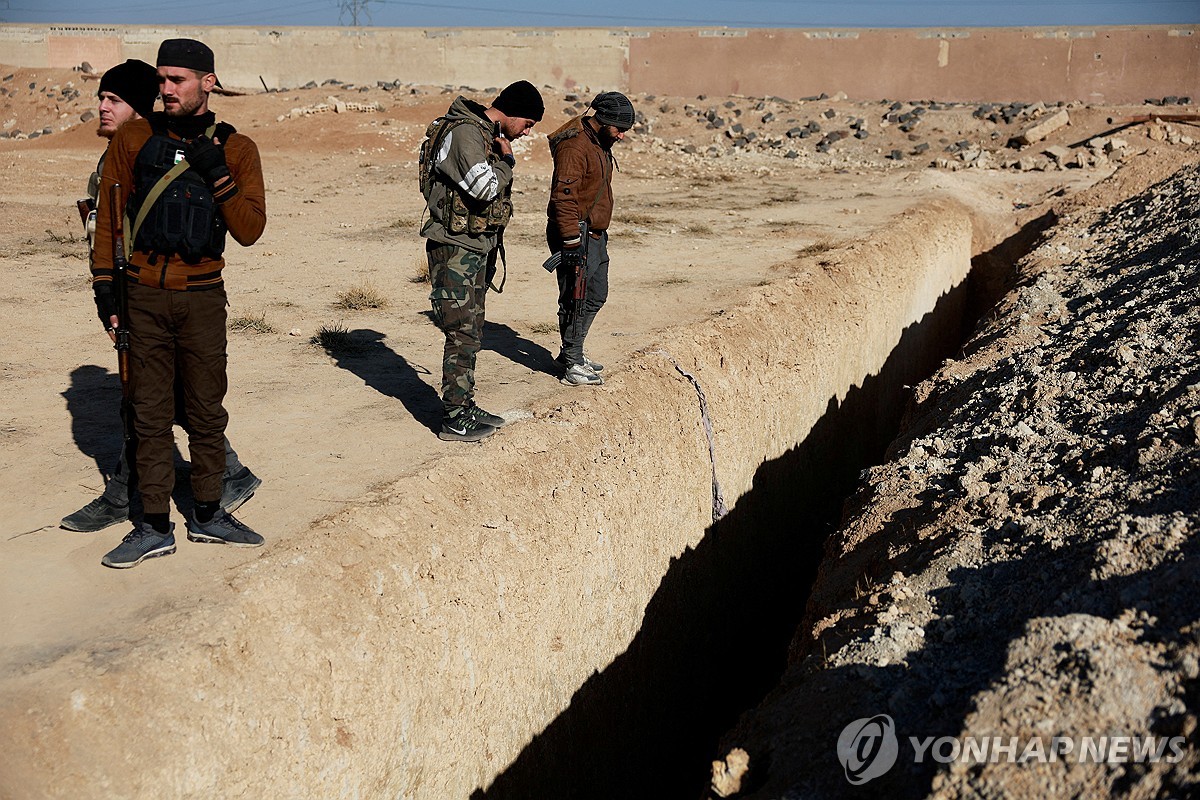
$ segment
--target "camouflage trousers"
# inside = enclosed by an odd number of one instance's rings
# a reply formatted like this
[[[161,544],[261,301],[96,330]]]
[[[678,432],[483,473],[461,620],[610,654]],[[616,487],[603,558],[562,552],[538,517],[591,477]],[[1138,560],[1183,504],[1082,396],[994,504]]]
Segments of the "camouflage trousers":
[[[473,252],[457,246],[444,244],[428,240],[426,247],[430,280],[432,288],[430,295],[434,320],[445,336],[442,382],[442,398],[444,409],[448,412],[457,407],[467,406],[473,401],[476,359],[481,346],[485,312],[485,300],[489,281],[496,269],[497,250],[485,254]]]

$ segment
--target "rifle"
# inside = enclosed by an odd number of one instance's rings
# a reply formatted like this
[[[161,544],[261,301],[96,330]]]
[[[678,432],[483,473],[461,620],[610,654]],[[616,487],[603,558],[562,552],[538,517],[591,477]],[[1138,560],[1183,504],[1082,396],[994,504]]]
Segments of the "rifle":
[[[576,263],[572,295],[566,318],[566,324],[571,325],[573,335],[577,337],[580,333],[581,320],[584,315],[584,307],[587,290],[586,268],[587,264],[587,252],[590,234],[588,221],[583,219],[579,222],[580,238],[580,256]]]
[[[118,322],[114,332],[115,339],[114,348],[117,352],[118,370],[122,393],[121,408],[124,436],[124,447],[129,448],[132,437],[132,401],[130,387],[130,332],[128,326],[128,302],[126,278],[127,262],[124,240],[123,210],[120,204],[120,184],[114,184],[111,189],[111,228],[113,249],[113,288]]]

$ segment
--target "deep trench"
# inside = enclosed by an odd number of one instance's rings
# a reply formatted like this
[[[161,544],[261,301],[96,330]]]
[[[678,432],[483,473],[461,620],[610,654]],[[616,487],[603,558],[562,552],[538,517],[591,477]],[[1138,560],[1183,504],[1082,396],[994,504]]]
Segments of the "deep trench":
[[[852,494],[863,470],[880,462],[889,443],[896,437],[913,388],[949,357],[957,355],[980,320],[1013,283],[1013,267],[1054,219],[1047,213],[996,246],[973,257],[968,279],[943,294],[932,311],[905,329],[879,373],[852,388],[840,403],[835,397],[802,443],[757,468],[751,490],[740,497],[732,511],[707,529],[699,545],[674,560],[644,612],[644,623],[627,650],[577,689],[568,708],[529,743],[518,757],[487,787],[472,792],[472,800],[506,800],[518,798],[704,798],[719,738],[777,685],[785,669],[788,649],[802,618],[828,535],[840,524],[844,501]]]

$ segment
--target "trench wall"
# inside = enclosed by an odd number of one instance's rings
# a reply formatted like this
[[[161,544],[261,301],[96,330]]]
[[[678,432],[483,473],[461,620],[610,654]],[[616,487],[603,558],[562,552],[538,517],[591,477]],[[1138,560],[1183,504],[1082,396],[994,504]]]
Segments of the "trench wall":
[[[527,796],[497,789],[537,742],[560,735],[585,688],[639,647],[658,662],[680,662],[676,639],[712,652],[704,625],[671,624],[664,643],[646,630],[655,609],[727,606],[730,597],[695,558],[713,539],[712,467],[695,389],[673,366],[671,358],[696,377],[706,393],[714,432],[716,473],[739,524],[710,562],[718,572],[752,552],[761,465],[787,457],[853,395],[876,394],[876,377],[889,363],[896,382],[914,382],[922,353],[944,345],[945,330],[922,325],[936,306],[962,291],[972,258],[972,221],[966,209],[947,201],[907,211],[880,235],[839,254],[835,263],[755,290],[720,316],[666,335],[658,348],[637,354],[599,390],[571,393],[568,401],[397,482],[230,574],[215,577],[202,598],[181,598],[171,607],[146,610],[146,624],[121,636],[38,658],[0,688],[0,798],[232,797],[444,798]],[[610,718],[635,709],[620,680],[604,700]],[[865,408],[897,408],[892,398],[873,396]],[[772,492],[787,499],[790,477],[782,474]],[[736,640],[720,645],[732,662],[741,658]],[[873,427],[877,421],[864,412],[850,427]],[[647,752],[641,765],[653,770],[655,753]],[[669,574],[674,596],[664,599]]]
[[[951,101],[1081,101],[1104,104],[1135,103],[1171,95],[1200,98],[1200,25],[1046,28],[854,29],[481,29],[180,27],[0,24],[0,65],[69,68],[87,61],[100,70],[131,57],[153,62],[159,41],[178,36],[201,38],[215,48],[220,77],[228,88],[293,87],[330,78],[362,84],[381,80],[496,88],[519,78],[561,89],[609,90],[688,96],[703,94],[772,95],[792,99],[842,91],[855,99],[921,99]]]

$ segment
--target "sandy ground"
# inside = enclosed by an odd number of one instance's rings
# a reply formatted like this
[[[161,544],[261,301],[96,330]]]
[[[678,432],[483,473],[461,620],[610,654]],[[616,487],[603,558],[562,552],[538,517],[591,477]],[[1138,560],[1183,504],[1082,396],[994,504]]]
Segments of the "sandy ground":
[[[455,95],[435,87],[361,91],[327,87],[213,100],[216,112],[259,142],[267,180],[269,223],[255,247],[229,252],[230,317],[249,326],[230,333],[229,438],[265,484],[238,516],[274,542],[297,536],[376,488],[465,446],[436,439],[441,337],[428,318],[414,156],[425,126]],[[59,530],[57,521],[98,494],[120,444],[114,355],[94,315],[75,206],[102,147],[92,121],[80,122],[96,86],[69,72],[4,70],[0,123],[5,131],[53,130],[34,139],[1,140],[0,257],[13,281],[0,303],[10,339],[3,356],[0,571],[1,673],[19,672],[90,637],[102,636],[170,602],[197,600],[231,568],[256,559],[256,552],[194,546],[181,539],[178,554],[118,573],[98,563],[128,528],[123,524],[94,535]],[[648,119],[621,149],[612,244],[612,294],[590,343],[590,354],[619,374],[624,356],[652,345],[663,330],[717,313],[748,287],[759,286],[885,225],[897,214],[923,198],[953,196],[978,211],[980,249],[986,249],[1056,200],[1109,174],[1110,162],[1072,170],[1023,171],[974,168],[944,148],[967,137],[997,152],[993,167],[1010,157],[994,124],[974,118],[969,107],[930,112],[945,128],[929,135],[949,169],[928,169],[931,157],[886,158],[896,148],[913,149],[913,136],[891,127],[819,154],[812,146],[737,147],[723,129],[698,124],[699,110],[725,102],[763,118],[756,100],[744,98],[634,98]],[[539,267],[550,164],[544,135],[564,120],[574,98],[555,96],[536,135],[518,146],[517,212],[508,237],[509,273],[503,294],[489,297],[487,329],[477,375],[479,404],[514,420],[561,403],[571,392],[549,374],[556,349],[553,281]],[[888,108],[831,101],[782,111],[772,125],[788,127],[830,110],[843,119],[878,117]],[[1114,109],[1081,109],[1060,144],[1101,132]],[[358,351],[331,354],[309,342],[320,327],[340,325],[349,331]],[[366,287],[388,300],[387,308],[352,310],[336,307],[340,293]],[[385,106],[379,111],[320,111],[328,97]],[[1154,144],[1138,132],[1126,158]]]

